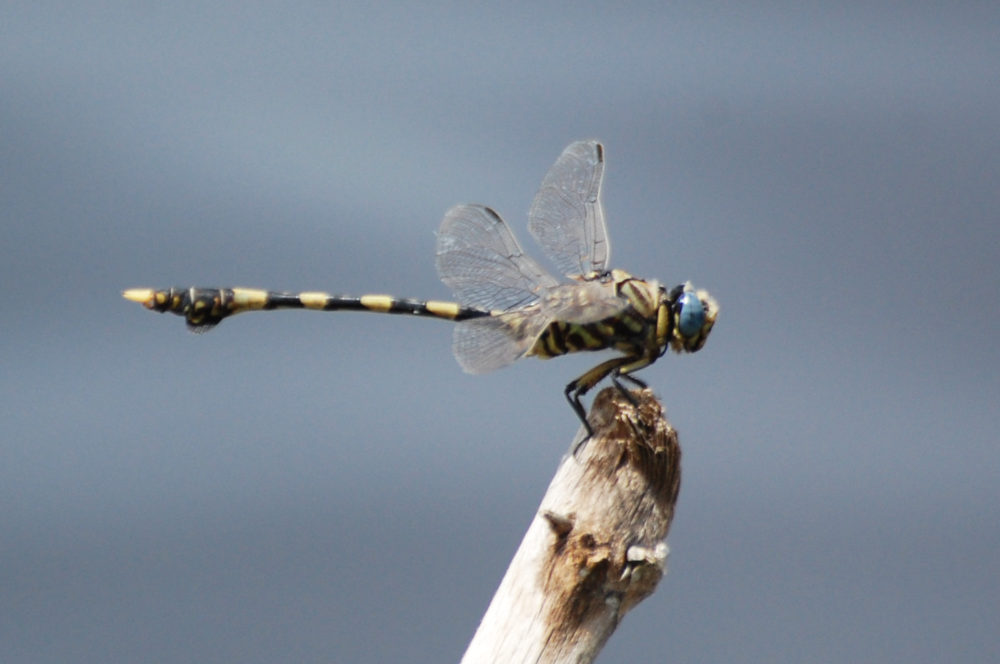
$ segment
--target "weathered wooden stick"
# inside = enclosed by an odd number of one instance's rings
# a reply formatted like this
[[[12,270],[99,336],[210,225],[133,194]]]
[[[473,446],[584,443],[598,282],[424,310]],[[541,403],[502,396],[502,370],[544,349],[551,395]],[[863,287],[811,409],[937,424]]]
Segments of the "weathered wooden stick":
[[[626,612],[651,593],[664,573],[668,549],[665,541],[680,486],[680,450],[677,435],[664,417],[662,406],[649,389],[629,392],[635,405],[620,391],[609,387],[598,394],[588,417],[594,435],[582,444],[582,428],[555,475],[532,522],[461,662],[465,663],[591,663]]]

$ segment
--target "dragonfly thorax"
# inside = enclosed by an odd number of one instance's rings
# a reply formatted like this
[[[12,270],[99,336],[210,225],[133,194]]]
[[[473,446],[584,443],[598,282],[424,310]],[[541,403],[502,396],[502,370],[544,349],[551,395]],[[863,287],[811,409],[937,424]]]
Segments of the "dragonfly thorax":
[[[644,356],[655,357],[661,354],[660,347],[668,343],[665,336],[661,339],[659,334],[660,304],[666,294],[658,282],[639,279],[621,270],[612,270],[607,272],[595,272],[572,277],[579,285],[573,283],[554,286],[536,306],[538,316],[549,320],[525,355],[546,359],[574,352],[615,349],[629,356]],[[520,323],[516,315],[511,317],[511,322]]]

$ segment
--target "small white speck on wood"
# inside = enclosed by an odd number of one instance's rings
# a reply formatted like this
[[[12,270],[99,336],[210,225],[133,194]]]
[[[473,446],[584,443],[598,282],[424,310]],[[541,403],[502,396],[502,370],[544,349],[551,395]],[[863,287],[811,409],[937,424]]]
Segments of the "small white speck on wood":
[[[618,390],[609,387],[598,394],[588,417],[594,436],[582,443],[583,427],[555,474],[535,516],[462,660],[463,664],[496,663],[591,663],[626,613],[654,590],[666,570],[667,536],[680,486],[680,449],[675,431],[666,420],[660,403],[649,389],[630,391],[631,400]]]

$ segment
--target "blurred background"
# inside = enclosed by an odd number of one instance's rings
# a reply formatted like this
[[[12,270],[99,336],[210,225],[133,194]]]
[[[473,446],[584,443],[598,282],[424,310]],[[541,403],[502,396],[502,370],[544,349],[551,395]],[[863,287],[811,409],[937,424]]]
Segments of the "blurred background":
[[[207,335],[190,335],[179,318],[154,315],[118,296],[128,286],[235,285],[448,299],[433,267],[434,232],[447,207],[460,202],[487,202],[506,217],[528,251],[541,256],[526,231],[526,212],[542,176],[570,141],[597,136],[606,146],[605,200],[614,266],[673,285],[688,279],[716,295],[723,311],[708,346],[695,356],[668,356],[641,374],[662,398],[684,446],[684,476],[665,581],[621,624],[599,661],[835,661],[982,662],[1000,659],[1000,447],[997,439],[1000,222],[1000,11],[994,3],[828,4],[507,3],[495,8],[457,3],[232,3],[21,3],[6,7],[0,31],[0,270],[0,662],[457,662],[578,426],[561,388],[595,361],[593,356],[522,362],[486,377],[464,375],[451,355],[448,323],[384,316],[287,312],[236,317]]]

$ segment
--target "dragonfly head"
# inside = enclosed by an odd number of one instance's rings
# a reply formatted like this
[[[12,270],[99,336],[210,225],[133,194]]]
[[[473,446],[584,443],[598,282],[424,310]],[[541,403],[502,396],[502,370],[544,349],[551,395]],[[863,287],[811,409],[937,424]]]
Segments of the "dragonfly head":
[[[668,305],[671,318],[669,345],[675,352],[694,352],[702,348],[715,322],[718,312],[718,305],[712,296],[705,290],[695,290],[688,282],[674,288],[666,295],[664,305]]]

